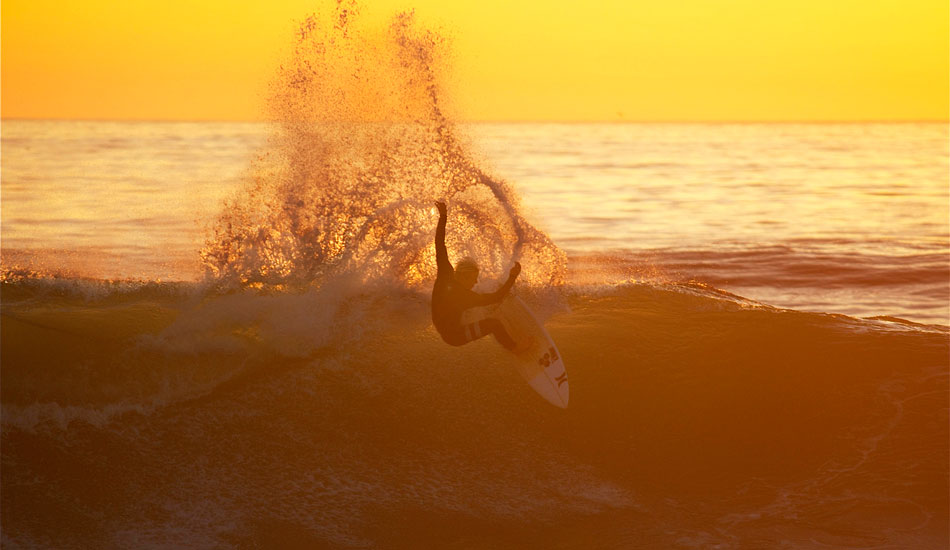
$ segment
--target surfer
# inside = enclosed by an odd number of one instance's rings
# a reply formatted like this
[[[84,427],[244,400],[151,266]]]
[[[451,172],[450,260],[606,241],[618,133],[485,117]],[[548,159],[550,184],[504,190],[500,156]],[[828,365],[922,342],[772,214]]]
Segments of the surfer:
[[[476,262],[470,258],[465,258],[459,261],[454,268],[449,261],[445,241],[445,234],[447,219],[447,210],[444,202],[438,201],[436,205],[440,215],[435,240],[437,264],[437,276],[432,295],[432,317],[433,323],[445,342],[454,346],[461,346],[492,333],[500,344],[511,351],[517,351],[517,345],[497,318],[486,318],[473,323],[462,324],[462,314],[466,309],[500,302],[509,292],[521,270],[521,264],[516,262],[510,271],[508,279],[496,292],[488,294],[475,293],[472,289],[477,282],[479,270]]]

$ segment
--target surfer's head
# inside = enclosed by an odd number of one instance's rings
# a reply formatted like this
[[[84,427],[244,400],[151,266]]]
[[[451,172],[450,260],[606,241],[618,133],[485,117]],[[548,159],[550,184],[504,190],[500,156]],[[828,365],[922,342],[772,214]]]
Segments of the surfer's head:
[[[475,260],[469,257],[465,257],[456,264],[455,269],[455,277],[457,282],[464,288],[471,289],[478,281],[479,268]]]

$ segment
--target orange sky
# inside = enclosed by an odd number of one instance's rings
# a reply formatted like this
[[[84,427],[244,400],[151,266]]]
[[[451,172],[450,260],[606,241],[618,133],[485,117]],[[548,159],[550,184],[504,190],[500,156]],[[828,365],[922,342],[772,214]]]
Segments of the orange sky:
[[[580,2],[543,2],[411,0],[375,0],[363,11],[370,21],[380,21],[398,9],[413,7],[422,23],[438,26],[451,38],[455,59],[453,96],[464,117],[471,120],[746,120],[947,120],[950,89],[950,11],[947,0],[682,0],[675,2],[632,0],[603,1],[583,8]],[[318,6],[315,0],[236,1],[232,0],[2,0],[0,102],[3,117],[210,120],[252,120],[260,118],[267,84],[291,43],[295,25]]]

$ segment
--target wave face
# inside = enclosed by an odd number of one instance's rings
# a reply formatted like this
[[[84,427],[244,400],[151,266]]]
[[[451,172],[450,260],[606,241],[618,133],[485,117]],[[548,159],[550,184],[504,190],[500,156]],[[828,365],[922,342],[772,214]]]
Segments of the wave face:
[[[565,411],[550,406],[521,380],[501,347],[485,339],[460,349],[444,345],[429,324],[427,294],[398,287],[370,290],[363,286],[215,294],[196,284],[104,282],[26,278],[3,283],[2,412],[4,545],[12,547],[517,547],[724,547],[789,546],[940,548],[948,543],[948,329],[889,319],[861,319],[772,308],[700,285],[638,283],[564,287],[570,311],[547,321],[571,375],[572,401]],[[518,291],[535,307],[540,303],[527,284]]]

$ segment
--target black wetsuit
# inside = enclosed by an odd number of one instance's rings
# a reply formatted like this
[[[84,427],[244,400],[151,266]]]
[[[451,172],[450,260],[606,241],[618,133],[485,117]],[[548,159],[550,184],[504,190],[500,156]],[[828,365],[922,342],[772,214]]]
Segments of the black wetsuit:
[[[481,322],[462,325],[462,313],[469,308],[488,305],[502,300],[515,282],[515,277],[510,276],[503,286],[492,294],[480,294],[461,286],[456,282],[454,269],[449,261],[445,244],[446,215],[442,214],[438,224],[435,242],[438,272],[432,295],[432,317],[433,323],[445,342],[455,346],[460,346],[489,333],[496,333],[500,340],[510,341],[506,334],[498,335],[498,331],[505,332],[497,319],[486,319]]]

